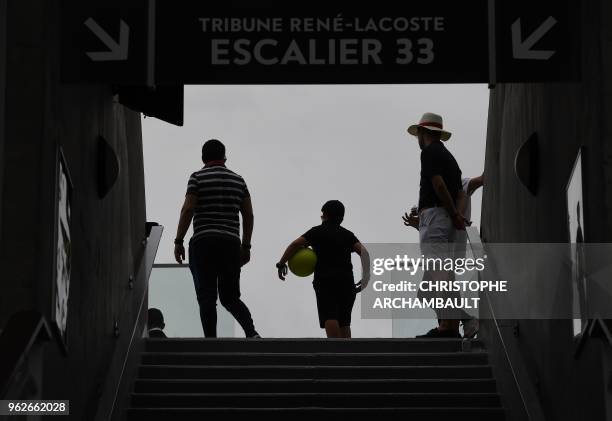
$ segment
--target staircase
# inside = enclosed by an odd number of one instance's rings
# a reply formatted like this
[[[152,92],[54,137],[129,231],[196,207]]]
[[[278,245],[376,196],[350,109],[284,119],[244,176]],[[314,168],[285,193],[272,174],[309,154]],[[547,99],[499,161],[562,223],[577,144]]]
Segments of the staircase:
[[[491,421],[504,420],[503,411],[486,354],[478,341],[470,341],[471,351],[463,352],[461,340],[376,339],[329,340],[309,339],[148,339],[126,417],[129,421],[158,419],[179,420],[249,420],[256,419],[296,421],[307,420],[371,420],[375,418],[417,420],[482,420]]]

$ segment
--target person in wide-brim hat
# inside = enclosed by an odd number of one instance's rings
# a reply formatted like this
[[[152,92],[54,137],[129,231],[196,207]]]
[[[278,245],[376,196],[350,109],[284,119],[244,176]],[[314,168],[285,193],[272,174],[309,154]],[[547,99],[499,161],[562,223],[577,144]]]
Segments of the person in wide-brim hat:
[[[454,157],[441,141],[446,141],[451,137],[451,133],[444,130],[442,116],[432,113],[425,113],[418,124],[411,125],[408,129],[409,133],[417,138],[421,150],[420,159],[421,164],[418,207],[413,208],[410,215],[406,213],[403,217],[405,225],[418,227],[421,250],[426,259],[446,259],[452,251],[450,245],[454,243],[455,231],[465,231],[466,220],[463,214],[465,207],[465,193],[462,188],[461,171]],[[421,335],[416,338],[460,338],[459,325],[462,315],[456,308],[435,308],[438,326]],[[423,270],[423,282],[446,281],[450,283],[453,279],[453,272],[432,268]],[[430,291],[423,289],[417,293],[417,298],[422,299],[440,298],[444,300],[458,297],[441,291]]]
[[[443,129],[443,120],[441,116],[437,114],[431,113],[425,113],[422,117],[418,124],[413,124],[407,129],[408,133],[414,136],[418,136],[418,129],[423,128],[432,131],[440,132],[441,134],[440,140],[444,141],[448,141],[451,137],[451,133]]]

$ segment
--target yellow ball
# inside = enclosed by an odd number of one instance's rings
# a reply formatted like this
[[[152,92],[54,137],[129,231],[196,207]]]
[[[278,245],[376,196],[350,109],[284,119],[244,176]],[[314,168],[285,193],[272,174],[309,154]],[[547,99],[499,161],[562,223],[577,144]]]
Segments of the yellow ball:
[[[310,248],[302,248],[289,259],[288,264],[290,270],[297,276],[301,277],[305,277],[310,275],[314,272],[317,259],[315,252]]]

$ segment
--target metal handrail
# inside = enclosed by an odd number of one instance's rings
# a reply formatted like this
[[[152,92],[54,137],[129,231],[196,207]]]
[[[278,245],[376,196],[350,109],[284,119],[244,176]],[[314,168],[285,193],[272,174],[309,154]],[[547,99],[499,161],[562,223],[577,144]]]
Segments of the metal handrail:
[[[147,236],[143,241],[144,251],[135,275],[135,282],[139,285],[143,285],[135,320],[129,325],[130,339],[126,349],[116,350],[111,362],[112,366],[121,367],[119,374],[115,382],[111,382],[109,377],[105,386],[105,391],[104,395],[107,399],[108,404],[98,408],[95,420],[111,420],[116,412],[122,410],[119,400],[123,398],[120,392],[122,388],[131,381],[129,372],[130,370],[130,362],[135,353],[140,352],[136,349],[140,339],[138,329],[142,324],[146,316],[147,310],[145,304],[147,300],[148,292],[149,280],[163,231],[163,226],[151,223],[147,223]]]
[[[137,317],[134,323],[128,348],[128,352],[125,357],[123,363],[120,378],[120,382],[123,377],[127,364],[129,352],[135,340],[140,319],[145,312],[143,310],[148,293],[149,280],[154,263],[158,247],[160,243],[163,230],[163,226],[156,226],[151,229],[151,234],[147,237],[147,246],[138,272],[144,271],[144,278],[146,282],[146,285],[140,301]],[[113,403],[113,407],[115,405],[119,388],[117,388]]]
[[[503,356],[510,370],[513,382],[521,401],[528,420],[533,421],[545,421],[546,419],[542,408],[537,399],[537,392],[528,377],[525,365],[522,360],[513,360],[509,349],[512,345],[504,340],[500,325],[495,315],[495,311],[487,291],[483,292],[489,313],[490,319],[493,323],[495,335],[497,340],[501,345],[503,352]],[[467,231],[469,242],[474,258],[484,257],[484,245],[476,228],[468,226]]]

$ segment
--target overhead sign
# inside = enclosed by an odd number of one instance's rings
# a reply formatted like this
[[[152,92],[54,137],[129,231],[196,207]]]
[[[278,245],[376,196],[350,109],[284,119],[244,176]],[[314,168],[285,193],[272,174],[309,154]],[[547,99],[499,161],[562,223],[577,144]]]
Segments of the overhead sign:
[[[433,83],[480,83],[572,80],[577,74],[578,31],[573,25],[577,0],[508,1],[492,0],[405,2],[382,0],[368,4],[345,0],[333,1],[316,0],[298,3],[277,0],[208,2],[179,2],[168,0],[131,0],[128,6],[116,0],[112,2],[100,2],[101,7],[75,2],[66,8],[63,41],[64,80],[144,85],[218,84]]]
[[[62,21],[61,25],[62,37],[61,51],[62,61],[62,79],[67,82],[99,82],[142,85],[147,84],[147,67],[149,50],[148,17],[148,0],[143,0],[91,2],[64,0],[62,4]]]
[[[533,60],[547,61],[557,52],[553,50],[535,50],[534,45],[547,35],[553,27],[557,24],[557,20],[550,15],[533,33],[526,38],[523,37],[522,32],[522,25],[521,18],[516,19],[512,25],[512,37],[513,59]]]
[[[548,82],[577,80],[580,72],[579,66],[581,62],[579,54],[580,30],[576,15],[580,10],[579,0],[522,0],[504,1],[494,1],[495,13],[495,74],[490,76],[500,82]]]
[[[129,25],[123,20],[119,18],[119,24],[120,30],[119,35],[119,39],[115,40],[95,19],[90,17],[85,22],[85,26],[90,29],[92,33],[96,35],[98,39],[104,43],[106,51],[88,52],[86,54],[93,62],[104,61],[125,61],[128,59],[129,45]]]
[[[487,13],[487,0],[460,2],[453,0],[437,0],[422,2],[377,1],[375,5],[350,1],[325,1],[293,2],[270,0],[263,2],[243,1],[221,2],[187,2],[178,6],[176,2],[157,0],[157,16],[156,81],[162,84],[180,82],[188,84],[217,83],[460,83],[486,81],[488,72]]]

